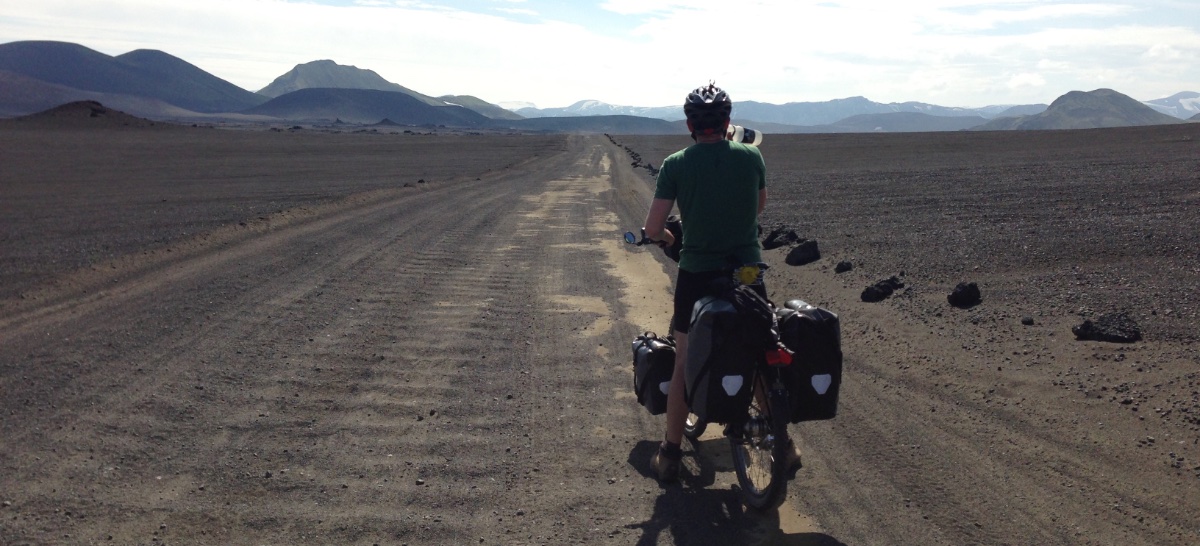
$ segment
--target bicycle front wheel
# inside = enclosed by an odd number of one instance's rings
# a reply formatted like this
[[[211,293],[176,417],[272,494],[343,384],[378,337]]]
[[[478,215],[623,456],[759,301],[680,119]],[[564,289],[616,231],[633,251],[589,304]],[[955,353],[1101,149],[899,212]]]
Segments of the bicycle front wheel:
[[[782,409],[786,401],[786,392],[772,392],[761,396],[755,396],[749,407],[749,417],[740,430],[731,431],[729,437],[735,470],[739,482],[744,503],[750,508],[760,511],[770,510],[782,504],[786,494],[787,481],[785,468],[789,443],[786,414]],[[780,411],[771,411],[778,407]]]

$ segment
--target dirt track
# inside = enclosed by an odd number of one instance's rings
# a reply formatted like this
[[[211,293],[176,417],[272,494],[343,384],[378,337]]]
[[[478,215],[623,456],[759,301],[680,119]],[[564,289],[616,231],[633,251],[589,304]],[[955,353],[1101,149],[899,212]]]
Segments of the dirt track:
[[[799,268],[783,266],[784,250],[768,252],[775,298],[802,296],[843,313],[848,377],[838,420],[798,426],[806,463],[778,514],[754,515],[740,509],[721,439],[709,437],[690,456],[684,486],[658,487],[646,464],[662,427],[631,400],[628,343],[638,331],[665,327],[672,276],[653,254],[622,249],[619,232],[640,223],[651,193],[645,171],[632,169],[622,149],[602,137],[489,137],[427,147],[399,136],[310,135],[290,141],[264,141],[293,135],[231,133],[1,130],[6,149],[24,160],[4,166],[6,201],[4,246],[28,253],[27,269],[6,265],[0,324],[0,503],[0,543],[488,544],[1193,544],[1200,539],[1200,433],[1182,404],[1171,419],[1151,411],[1158,401],[1196,397],[1198,364],[1192,343],[1150,339],[1139,345],[1083,344],[1069,339],[1069,312],[1048,313],[1032,331],[1012,323],[1003,294],[958,315],[937,305],[938,283],[916,278],[914,292],[877,305],[857,301],[866,282],[895,273],[892,253],[841,277],[831,273],[836,260],[879,248],[853,245],[869,226],[840,225],[821,262]],[[72,219],[89,219],[115,255],[83,256],[84,267],[51,262],[58,250],[37,247],[39,232],[20,229],[21,218],[43,218],[60,206],[36,179],[40,163],[86,153],[115,158],[100,175],[62,167],[79,181],[133,179],[179,159],[158,148],[208,150],[187,160],[195,187],[155,238],[144,239],[142,205],[135,186],[94,217],[69,206]],[[629,139],[647,158],[681,141]],[[227,184],[245,174],[253,182],[243,188],[205,188],[215,170]],[[769,165],[794,174],[783,149],[763,148]],[[1140,414],[1114,398],[1132,376]],[[237,204],[256,211],[240,216],[227,202],[249,188],[259,192]],[[87,183],[54,190],[87,202]],[[132,141],[150,148],[132,161],[119,161]],[[799,226],[804,219],[775,208],[770,219]],[[776,208],[793,199],[777,177]],[[939,173],[948,167],[917,162],[906,169]],[[1172,182],[1185,197],[1196,188],[1187,178]],[[978,273],[984,286],[1008,271]],[[68,234],[69,246],[93,243]],[[444,146],[462,142],[472,154]]]

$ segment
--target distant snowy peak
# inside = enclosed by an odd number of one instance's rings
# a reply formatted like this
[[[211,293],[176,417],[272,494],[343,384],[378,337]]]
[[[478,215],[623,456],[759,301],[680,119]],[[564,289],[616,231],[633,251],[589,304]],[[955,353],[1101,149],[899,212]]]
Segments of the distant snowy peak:
[[[571,106],[569,108],[581,111],[601,109],[610,110],[614,108],[612,105],[595,100],[584,100],[577,102]]]
[[[583,100],[566,107],[541,109],[531,106],[519,108],[514,111],[526,117],[573,117],[623,115],[663,119],[670,121],[683,119],[682,108],[678,106],[664,107],[642,107],[613,105],[597,100]]]
[[[1169,97],[1145,102],[1143,103],[1160,112],[1182,119],[1188,119],[1200,113],[1200,93],[1191,91],[1178,93]]]
[[[537,109],[536,104],[531,102],[519,101],[503,101],[496,104],[500,107],[514,112],[528,108]]]

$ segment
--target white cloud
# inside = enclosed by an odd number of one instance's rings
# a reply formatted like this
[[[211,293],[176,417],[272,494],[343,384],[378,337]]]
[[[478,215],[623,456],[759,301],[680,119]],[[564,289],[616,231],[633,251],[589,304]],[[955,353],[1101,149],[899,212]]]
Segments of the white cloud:
[[[1039,74],[1035,73],[1023,73],[1012,76],[1008,81],[1008,87],[1013,89],[1027,87],[1042,88],[1046,83],[1045,78]]]

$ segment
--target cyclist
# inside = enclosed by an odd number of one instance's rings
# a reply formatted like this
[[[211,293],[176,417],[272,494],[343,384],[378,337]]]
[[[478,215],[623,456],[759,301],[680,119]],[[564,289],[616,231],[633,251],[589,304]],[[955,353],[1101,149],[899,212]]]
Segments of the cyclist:
[[[732,260],[739,264],[761,262],[761,245],[758,239],[758,216],[766,204],[765,163],[758,148],[725,140],[733,105],[727,93],[712,83],[689,92],[684,104],[684,111],[694,144],[665,158],[660,168],[654,197],[644,225],[646,236],[665,248],[674,244],[674,236],[664,226],[674,204],[678,205],[683,224],[683,242],[674,297],[674,309],[671,325],[676,344],[676,360],[668,393],[666,437],[650,461],[660,481],[672,481],[677,478],[682,455],[681,444],[685,422],[689,411],[685,399],[685,374],[688,333],[693,306],[702,297],[713,280],[728,273]],[[799,454],[793,445],[788,466],[799,466]],[[765,286],[756,286],[762,296],[766,297]]]

